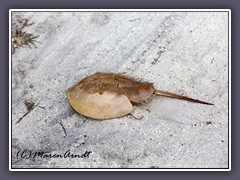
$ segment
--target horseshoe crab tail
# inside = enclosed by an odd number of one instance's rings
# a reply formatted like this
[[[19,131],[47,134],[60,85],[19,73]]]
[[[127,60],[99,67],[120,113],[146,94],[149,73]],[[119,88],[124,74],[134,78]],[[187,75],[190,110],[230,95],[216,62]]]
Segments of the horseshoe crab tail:
[[[162,96],[164,96],[174,98],[180,99],[196,103],[199,103],[209,105],[214,105],[214,104],[202,101],[195,99],[189,98],[185,96],[178,95],[173,93],[171,93],[164,91],[159,90],[155,90],[154,93],[155,94]]]

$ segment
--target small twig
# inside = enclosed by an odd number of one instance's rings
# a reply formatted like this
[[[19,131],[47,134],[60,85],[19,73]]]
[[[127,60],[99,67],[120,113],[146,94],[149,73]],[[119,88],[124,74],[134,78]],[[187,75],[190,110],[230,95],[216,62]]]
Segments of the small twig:
[[[66,138],[67,135],[66,130],[62,123],[60,123],[61,126],[64,132]]]
[[[18,120],[15,124],[19,123],[23,118],[31,112],[34,108],[38,106],[39,103],[35,105],[34,104],[34,103],[30,105],[31,104],[26,105],[26,101],[25,104],[27,107],[27,109],[28,111],[20,118]]]
[[[44,109],[45,109],[45,107],[39,106],[37,107]]]
[[[151,110],[149,109],[145,109],[149,112],[151,112]]]
[[[29,111],[26,113],[20,118],[18,120],[15,124],[19,123],[27,114],[31,112],[32,111]]]

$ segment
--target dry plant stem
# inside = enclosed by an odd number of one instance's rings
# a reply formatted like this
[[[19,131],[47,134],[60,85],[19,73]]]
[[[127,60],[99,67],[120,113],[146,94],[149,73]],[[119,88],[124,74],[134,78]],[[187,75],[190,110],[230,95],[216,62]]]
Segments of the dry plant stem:
[[[15,124],[19,123],[22,119],[30,113],[34,108],[38,106],[39,103],[33,106],[29,109],[28,110],[22,117],[18,119],[18,120]]]
[[[67,136],[66,130],[62,123],[61,122],[60,124],[64,132],[65,136],[66,138]]]
[[[35,44],[37,42],[39,42],[35,40],[40,36],[34,36],[32,33],[27,33],[26,29],[24,32],[25,27],[27,27],[32,25],[35,23],[29,23],[29,19],[26,19],[22,20],[18,20],[19,23],[23,23],[22,24],[21,26],[16,28],[12,33],[12,54],[14,54],[16,49],[20,48],[21,47],[27,45],[31,50],[31,45],[37,48]]]

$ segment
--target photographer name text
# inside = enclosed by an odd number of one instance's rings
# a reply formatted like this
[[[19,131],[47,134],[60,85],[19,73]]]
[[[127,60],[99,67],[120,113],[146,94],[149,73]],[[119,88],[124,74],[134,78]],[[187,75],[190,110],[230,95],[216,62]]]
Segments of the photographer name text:
[[[53,153],[49,152],[40,151],[24,150],[19,150],[16,155],[17,159],[27,159],[34,158],[32,159],[39,158],[89,158],[89,155],[93,152],[91,151],[86,151],[82,154],[75,154],[70,152],[70,150],[68,150],[62,154]]]

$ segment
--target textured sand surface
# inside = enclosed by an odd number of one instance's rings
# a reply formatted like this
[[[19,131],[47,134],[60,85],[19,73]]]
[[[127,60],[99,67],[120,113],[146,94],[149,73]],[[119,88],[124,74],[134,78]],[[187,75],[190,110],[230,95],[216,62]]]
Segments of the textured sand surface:
[[[151,167],[162,168],[228,168],[228,16],[227,12],[62,12],[14,12],[12,19],[14,23],[20,18],[28,18],[36,24],[26,27],[26,31],[38,36],[36,45],[39,48],[19,47],[12,56],[12,159],[14,168],[27,168],[40,167],[55,168],[59,167],[74,168],[125,168],[136,167],[147,168]],[[148,103],[135,106],[135,114],[112,120],[104,121],[93,120],[76,113],[71,107],[66,97],[65,90],[83,78],[96,72],[124,72],[128,75],[154,83],[155,88],[214,103],[213,107],[164,97],[155,96]],[[92,151],[88,158],[24,158],[20,160],[16,157],[17,152],[25,150],[40,151],[63,155],[67,150],[74,154],[82,154],[86,151]],[[19,122],[14,124],[28,111],[24,102],[30,100],[39,104]],[[67,136],[65,135],[61,123],[65,128]]]

